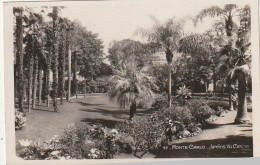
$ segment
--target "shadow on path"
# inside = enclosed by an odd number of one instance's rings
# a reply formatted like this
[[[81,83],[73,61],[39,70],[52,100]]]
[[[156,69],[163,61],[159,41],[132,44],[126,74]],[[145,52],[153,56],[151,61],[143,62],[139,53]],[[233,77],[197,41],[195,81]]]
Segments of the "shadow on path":
[[[173,144],[174,149],[170,150],[162,151],[154,151],[150,153],[154,154],[157,158],[183,158],[194,157],[198,158],[219,157],[252,157],[253,155],[253,141],[252,137],[243,136],[239,135],[230,135],[225,138],[208,140],[202,140],[195,142],[190,143],[186,142],[175,144]]]

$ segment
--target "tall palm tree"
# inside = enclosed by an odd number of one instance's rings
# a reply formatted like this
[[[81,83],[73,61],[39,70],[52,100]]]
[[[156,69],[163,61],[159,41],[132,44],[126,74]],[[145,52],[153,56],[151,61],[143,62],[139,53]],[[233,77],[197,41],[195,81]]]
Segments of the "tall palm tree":
[[[231,51],[228,52],[230,53],[223,53],[220,59],[219,66],[218,64],[217,68],[219,72],[227,71],[226,76],[227,74],[226,80],[230,81],[230,83],[234,83],[237,79],[238,83],[238,109],[237,116],[235,120],[236,123],[244,123],[249,121],[247,114],[246,92],[247,86],[247,84],[250,77],[250,72],[251,54],[250,43],[247,43],[247,44],[243,46],[243,50],[240,48],[233,46],[232,45]]]
[[[52,13],[49,13],[49,15],[52,19],[52,47],[53,67],[53,81],[52,85],[53,91],[52,90],[53,108],[56,113],[58,111],[57,102],[57,97],[58,79],[58,40],[57,42],[58,35],[57,31],[58,19],[59,8],[56,6],[55,5],[52,9]]]
[[[250,24],[251,16],[250,6],[245,6],[242,10],[240,14],[240,27],[238,32],[237,41],[236,43],[229,42],[231,43],[225,47],[222,51],[222,56],[220,57],[219,70],[223,69],[228,71],[227,78],[230,82],[237,80],[238,82],[238,110],[237,115],[235,121],[235,123],[244,123],[249,122],[249,120],[247,114],[246,91],[247,84],[248,80],[251,76],[250,77],[251,59],[251,22]]]
[[[28,77],[28,111],[30,111],[31,105],[31,100],[32,98],[33,108],[35,108],[36,98],[37,86],[38,60],[41,55],[41,47],[40,49],[41,41],[41,29],[39,28],[41,23],[42,23],[42,17],[41,15],[34,12],[28,10],[28,16],[25,22],[28,29],[28,31],[27,31],[24,39],[25,43],[25,51],[26,57],[29,62],[28,66],[29,70]]]
[[[157,18],[152,17],[154,23],[151,29],[138,29],[136,33],[139,34],[145,38],[146,38],[152,43],[153,43],[160,49],[165,53],[168,65],[168,103],[170,108],[171,106],[171,87],[172,89],[171,84],[172,62],[173,56],[178,50],[178,44],[180,39],[181,39],[183,32],[184,20],[180,19],[173,18],[168,20],[164,23],[162,23],[156,19]]]
[[[24,96],[25,87],[24,84],[24,72],[23,67],[24,69],[23,62],[24,58],[23,47],[23,30],[24,32],[23,23],[23,8],[13,8],[13,12],[15,16],[16,21],[15,32],[15,41],[16,53],[16,57],[18,77],[18,87],[17,85],[19,104],[19,110],[24,113],[24,106],[23,108]]]
[[[58,89],[60,98],[60,102],[61,104],[63,103],[64,87],[64,79],[65,65],[66,57],[65,57],[67,49],[66,51],[66,23],[64,19],[62,18],[60,18],[59,23],[59,29],[60,37],[58,38],[59,46],[59,54],[58,61],[59,59],[58,69],[59,73],[58,82],[59,84]]]
[[[146,73],[146,68],[139,70],[134,67],[135,66],[128,63],[126,69],[122,71],[114,70],[115,74],[115,75],[110,78],[109,81],[111,86],[112,92],[111,90],[110,96],[112,99],[116,98],[122,108],[125,104],[130,104],[130,114],[129,119],[132,120],[136,112],[137,106],[139,104],[146,104],[150,103],[151,104],[154,100],[154,94],[152,90],[152,88],[157,88],[157,87],[154,83],[154,79]]]
[[[239,13],[240,9],[238,9],[238,6],[234,4],[225,4],[223,8],[217,7],[219,6],[214,6],[204,9],[195,17],[194,22],[195,26],[197,24],[199,20],[201,21],[206,17],[219,17],[224,21],[226,33],[229,38],[230,42],[234,42],[232,40],[232,36],[234,32],[234,27],[236,27],[236,25],[233,19],[234,19],[234,16]],[[231,110],[233,110],[232,97],[232,90],[231,83],[232,82],[228,81],[229,95],[229,105]]]

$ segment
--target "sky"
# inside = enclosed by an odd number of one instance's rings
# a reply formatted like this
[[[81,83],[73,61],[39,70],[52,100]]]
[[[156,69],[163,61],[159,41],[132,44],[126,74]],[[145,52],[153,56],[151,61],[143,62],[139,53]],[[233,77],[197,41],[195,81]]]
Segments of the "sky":
[[[194,17],[203,9],[215,5],[222,7],[230,0],[209,0],[146,0],[112,0],[108,1],[95,1],[59,2],[58,5],[66,7],[61,11],[60,15],[66,17],[72,20],[77,20],[90,31],[97,33],[104,43],[104,51],[106,55],[110,43],[114,40],[132,39],[136,40],[145,41],[139,36],[133,35],[138,28],[144,28],[149,29],[152,25],[152,21],[151,16],[156,17],[159,21],[164,22],[171,17],[181,18],[185,17],[187,20],[184,29],[185,33],[202,33],[212,27],[212,24],[215,19],[208,18],[204,19],[203,23],[199,23],[197,27],[194,26],[189,18]],[[238,5],[240,7],[244,6],[247,3],[246,2]]]

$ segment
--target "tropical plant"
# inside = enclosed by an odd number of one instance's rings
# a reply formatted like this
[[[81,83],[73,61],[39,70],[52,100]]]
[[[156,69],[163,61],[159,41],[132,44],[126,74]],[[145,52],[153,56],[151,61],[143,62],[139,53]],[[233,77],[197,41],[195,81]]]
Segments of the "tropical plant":
[[[130,105],[130,115],[129,119],[132,120],[136,112],[137,106],[137,105],[142,104],[140,105],[150,106],[153,102],[155,97],[153,92],[152,89],[156,89],[157,87],[154,82],[154,78],[150,76],[146,73],[148,68],[146,67],[140,70],[136,69],[135,64],[133,63],[128,63],[125,70],[122,71],[114,70],[115,75],[110,78],[110,86],[112,90],[110,94],[111,99],[116,98],[118,102],[119,102],[121,107],[125,107],[125,103]]]
[[[184,85],[180,87],[179,88],[176,92],[177,96],[176,97],[185,99],[190,98],[191,98],[191,90],[187,87]]]
[[[52,90],[53,94],[52,96],[53,102],[53,108],[56,113],[58,110],[57,103],[57,99],[58,81],[58,42],[57,38],[58,36],[57,32],[58,18],[59,8],[57,6],[53,6],[51,14],[50,12],[49,15],[52,19],[52,52],[53,62],[52,60],[53,74]]]
[[[184,20],[180,19],[173,18],[162,24],[160,21],[153,17],[152,18],[154,22],[154,23],[151,29],[138,29],[136,33],[139,34],[145,38],[147,38],[149,42],[154,43],[155,46],[160,50],[164,51],[168,64],[168,99],[169,107],[171,107],[171,94],[172,96],[171,87],[172,82],[171,84],[172,78],[171,80],[172,66],[172,60],[175,53],[178,52],[179,42],[182,36],[183,28],[184,24]]]
[[[199,20],[201,21],[206,17],[221,17],[222,21],[223,19],[225,23],[225,27],[227,35],[227,36],[231,36],[234,31],[234,26],[236,26],[234,21],[233,21],[235,14],[239,12],[238,6],[234,4],[227,4],[222,8],[218,6],[212,6],[208,8],[204,9],[195,17],[194,22],[195,26],[197,24]]]
[[[214,6],[204,9],[195,17],[194,22],[196,25],[200,19],[201,22],[202,20],[202,19],[208,16],[212,17],[216,17],[216,16],[221,18],[221,22],[222,21],[225,23],[221,23],[225,26],[225,29],[227,36],[226,40],[229,44],[235,41],[234,39],[234,35],[233,35],[236,30],[237,25],[235,24],[234,19],[235,16],[239,16],[239,14],[241,11],[241,9],[238,9],[238,6],[234,4],[226,4],[223,8],[217,7],[219,6]],[[231,82],[229,81],[227,81],[229,90],[229,103],[231,111],[233,109],[232,98],[232,93]],[[228,45],[227,43],[226,45]]]
[[[250,38],[251,30],[251,25],[249,20],[251,20],[251,14],[249,6],[245,6],[240,14],[240,27],[238,33],[237,42],[228,42],[229,44],[224,47],[221,52],[221,55],[219,59],[219,64],[217,67],[219,71],[227,71],[226,78],[230,83],[234,83],[236,79],[238,82],[238,110],[237,115],[235,121],[237,123],[243,123],[249,121],[247,114],[246,91],[247,86],[248,82],[251,77],[250,73],[251,63],[251,42]]]
[[[18,69],[14,71],[18,73],[18,78],[17,82],[18,82],[17,88],[19,103],[19,111],[24,113],[24,107],[23,107],[25,87],[24,82],[24,72],[23,68],[24,68],[23,62],[24,58],[23,41],[23,34],[24,30],[23,23],[23,8],[13,8],[13,12],[15,16],[16,21],[15,32],[15,48],[16,52],[15,56],[17,68]]]

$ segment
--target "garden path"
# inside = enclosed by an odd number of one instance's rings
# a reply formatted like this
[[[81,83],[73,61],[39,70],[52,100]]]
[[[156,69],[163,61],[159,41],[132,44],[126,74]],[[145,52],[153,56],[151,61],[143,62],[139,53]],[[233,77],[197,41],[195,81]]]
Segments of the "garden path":
[[[155,157],[162,158],[178,158],[183,157],[181,158],[190,157],[250,157],[253,153],[252,149],[253,144],[252,133],[252,123],[246,124],[239,124],[241,125],[234,124],[234,120],[236,116],[237,111],[230,111],[227,113],[222,114],[220,118],[213,122],[208,127],[208,128],[203,130],[203,132],[196,136],[191,137],[184,139],[178,140],[174,140],[171,144],[176,149],[169,151],[163,152],[157,153],[159,152],[154,152]],[[249,112],[249,117],[252,122],[252,114],[253,113]]]

